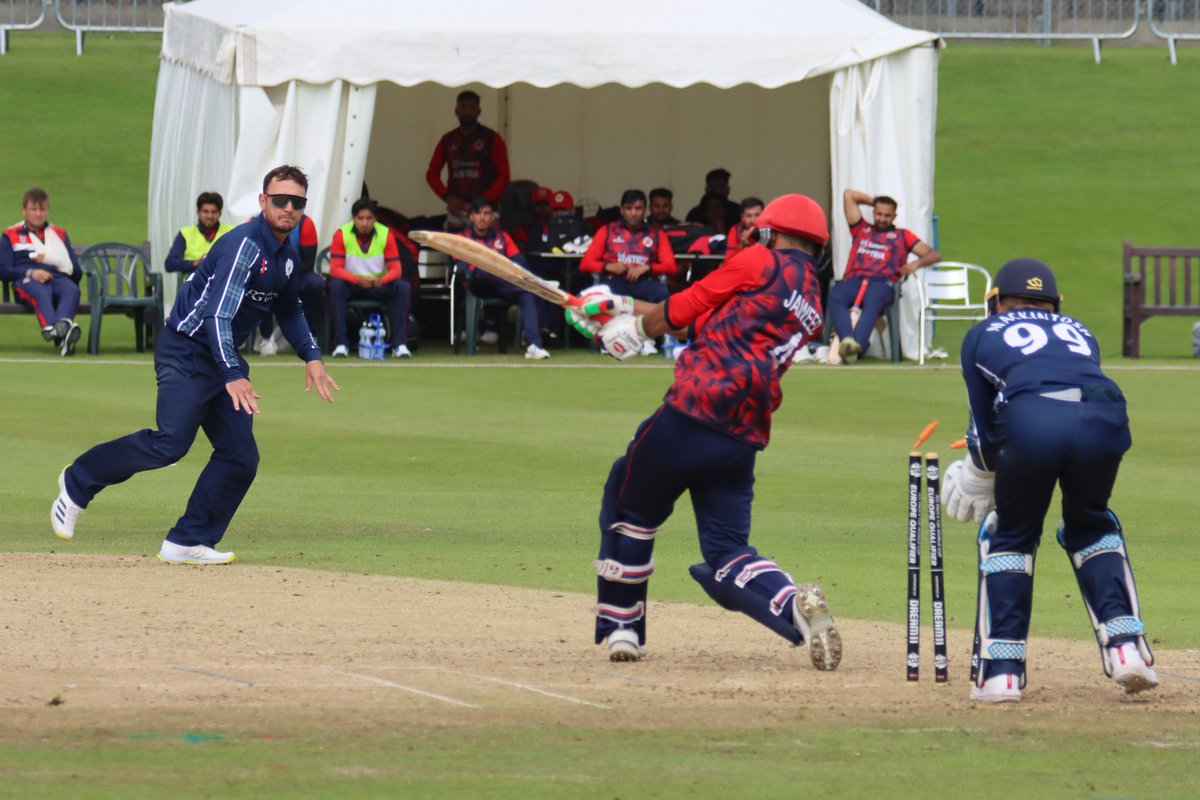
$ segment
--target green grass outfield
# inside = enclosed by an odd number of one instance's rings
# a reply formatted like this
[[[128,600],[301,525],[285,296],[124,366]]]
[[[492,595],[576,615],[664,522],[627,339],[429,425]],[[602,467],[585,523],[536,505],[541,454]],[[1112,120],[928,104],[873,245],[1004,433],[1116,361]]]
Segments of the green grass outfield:
[[[494,730],[417,724],[387,731],[367,724],[353,739],[332,738],[317,719],[247,721],[194,743],[187,720],[164,714],[156,741],[136,740],[120,729],[62,729],[38,737],[0,726],[0,797],[660,797],[909,796],[1188,797],[1194,795],[1196,722],[1163,708],[1121,714],[1106,708],[1058,719],[1026,708],[953,715],[908,704],[893,717],[825,722],[767,720],[752,730],[630,729],[611,719],[603,730],[572,726]],[[590,591],[599,493],[606,469],[670,381],[666,368],[619,368],[580,351],[525,370],[523,358],[459,357],[428,347],[411,366],[332,365],[345,390],[332,408],[302,393],[299,364],[255,358],[253,378],[265,401],[256,429],[263,456],[260,474],[228,536],[243,562]],[[1126,525],[1152,641],[1170,650],[1200,647],[1194,619],[1194,476],[1200,450],[1194,411],[1197,377],[1185,320],[1153,320],[1144,329],[1142,363],[1120,360],[1120,243],[1198,245],[1190,202],[1200,161],[1192,122],[1200,65],[1188,52],[1171,68],[1163,48],[1109,49],[1098,67],[1086,47],[968,47],[955,43],[944,54],[940,75],[936,190],[944,254],[993,268],[1012,255],[1040,255],[1059,270],[1069,310],[1095,329],[1112,373],[1129,395],[1135,437],[1112,503]],[[915,435],[931,417],[943,420],[932,444],[942,451],[965,423],[965,399],[955,369],[834,370],[807,366],[789,374],[771,448],[759,460],[754,542],[791,568],[826,584],[839,615],[902,622],[905,457]],[[154,383],[148,355],[136,355],[123,319],[105,320],[105,357],[127,363],[50,359],[29,317],[0,317],[0,360],[0,401],[0,492],[6,552],[152,553],[204,463],[204,443],[176,467],[144,475],[103,493],[83,520],[79,539],[66,546],[48,535],[46,515],[58,469],[95,442],[143,427],[153,419]],[[80,241],[144,239],[148,153],[157,46],[151,37],[89,37],[87,55],[77,59],[70,36],[18,34],[0,63],[0,108],[23,110],[0,129],[0,206],[16,221],[21,193],[35,182],[52,192],[54,219]],[[1039,562],[1033,634],[1089,636],[1066,559],[1048,537]],[[659,539],[653,598],[708,602],[684,572],[698,557],[686,501]],[[946,523],[949,624],[967,628],[974,598],[972,527]],[[955,348],[954,327],[938,343]]]

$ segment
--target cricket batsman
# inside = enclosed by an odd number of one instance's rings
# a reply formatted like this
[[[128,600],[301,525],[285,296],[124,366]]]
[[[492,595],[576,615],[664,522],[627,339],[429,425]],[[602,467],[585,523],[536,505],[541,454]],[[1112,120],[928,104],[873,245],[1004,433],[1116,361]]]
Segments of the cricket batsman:
[[[1122,457],[1132,443],[1125,399],[1118,385],[1101,371],[1097,341],[1084,324],[1061,313],[1055,277],[1047,264],[1023,257],[1002,265],[988,298],[988,318],[967,331],[960,355],[971,415],[967,438],[970,455],[947,468],[942,496],[947,512],[958,520],[979,522],[979,594],[972,699],[994,703],[1019,701],[1026,682],[1026,642],[1031,616],[1035,557],[1055,487],[1061,487],[1063,507],[1056,539],[1069,558],[1099,644],[1104,672],[1129,694],[1157,686],[1122,527],[1108,504]]]
[[[834,670],[842,658],[842,643],[821,588],[814,584],[797,585],[784,569],[749,545],[755,458],[769,441],[771,415],[782,401],[780,378],[790,365],[793,352],[821,332],[822,315],[814,255],[829,239],[826,214],[813,199],[792,193],[771,201],[757,220],[756,241],[705,279],[657,304],[614,295],[602,285],[585,292],[585,306],[566,312],[576,329],[601,341],[606,351],[620,361],[639,355],[644,341],[668,333],[693,340],[676,361],[674,380],[659,409],[641,424],[624,455],[612,465],[601,504],[595,642],[607,642],[610,661],[639,661],[645,650],[648,583],[654,568],[652,554],[655,537],[684,491],[690,492],[703,562],[690,567],[690,574],[720,606],[744,613],[796,645],[807,644],[812,664],[819,670]],[[603,325],[593,316],[612,315]]]

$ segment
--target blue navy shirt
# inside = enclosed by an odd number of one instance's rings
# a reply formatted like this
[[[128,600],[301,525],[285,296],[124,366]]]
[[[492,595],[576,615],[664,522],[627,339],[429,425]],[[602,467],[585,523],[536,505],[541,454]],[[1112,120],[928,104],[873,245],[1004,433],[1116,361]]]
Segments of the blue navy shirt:
[[[293,274],[298,272],[300,258],[289,236],[278,242],[261,215],[235,228],[217,240],[181,288],[165,323],[180,333],[208,346],[213,358],[229,382],[245,377],[247,370],[237,351],[265,317],[274,312],[280,328],[298,356],[305,361],[320,360],[321,353],[305,319]]]
[[[1088,328],[1073,318],[1048,311],[1021,309],[1003,313],[976,324],[966,333],[961,350],[961,365],[967,388],[971,415],[967,438],[975,462],[988,471],[1000,443],[994,439],[996,418],[1007,403],[1022,395],[1055,393],[1073,389],[1095,391],[1112,398],[1121,399],[1119,387],[1101,371],[1097,342]]]

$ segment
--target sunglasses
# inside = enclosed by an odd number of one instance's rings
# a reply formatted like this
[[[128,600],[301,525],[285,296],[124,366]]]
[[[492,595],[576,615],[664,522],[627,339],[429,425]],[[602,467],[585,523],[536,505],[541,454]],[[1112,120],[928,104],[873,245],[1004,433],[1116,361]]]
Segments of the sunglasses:
[[[307,202],[306,197],[289,194],[268,194],[267,196],[274,207],[281,210],[286,208],[290,204],[295,211],[302,211],[306,208]]]

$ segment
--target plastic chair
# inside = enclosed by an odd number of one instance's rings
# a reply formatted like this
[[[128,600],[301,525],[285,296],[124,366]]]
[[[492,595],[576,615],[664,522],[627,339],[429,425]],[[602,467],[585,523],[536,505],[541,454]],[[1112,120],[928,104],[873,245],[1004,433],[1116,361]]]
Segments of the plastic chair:
[[[162,289],[162,274],[151,271],[148,258],[141,248],[124,243],[107,242],[89,246],[80,256],[80,263],[88,278],[91,319],[88,342],[88,353],[98,355],[103,315],[111,310],[123,310],[134,320],[136,351],[143,352],[146,343],[163,324],[164,316]]]
[[[461,287],[464,295],[464,306],[462,331],[455,333],[453,349],[456,354],[460,351],[460,340],[465,338],[467,355],[475,356],[477,351],[478,319],[487,307],[498,307],[507,310],[510,305],[508,301],[496,298],[481,298],[469,292],[466,271],[460,268],[459,261],[455,267],[451,293],[455,294],[457,287]],[[519,347],[522,328],[522,320],[519,308],[514,305],[516,309],[516,342]],[[502,354],[507,353],[507,341],[500,330],[498,342],[498,351]],[[452,296],[451,305],[453,306],[456,301]],[[461,338],[457,333],[462,333]]]
[[[927,347],[927,328],[937,321],[950,320],[979,321],[986,318],[986,297],[991,288],[991,277],[989,272],[981,266],[960,262],[940,262],[918,271],[918,285],[920,310],[919,327],[919,363],[924,364]],[[982,291],[972,292],[972,274],[976,275],[974,282],[977,287],[982,280]]]

